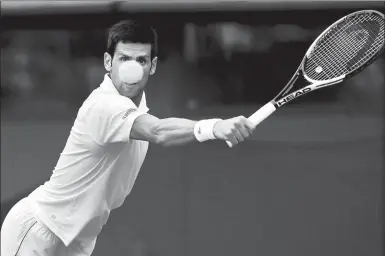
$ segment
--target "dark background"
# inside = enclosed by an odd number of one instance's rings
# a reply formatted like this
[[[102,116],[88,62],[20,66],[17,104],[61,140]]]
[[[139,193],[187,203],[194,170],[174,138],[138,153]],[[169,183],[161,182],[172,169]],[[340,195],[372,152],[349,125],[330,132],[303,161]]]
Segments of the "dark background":
[[[233,149],[218,141],[173,148],[163,148],[152,145],[132,193],[121,208],[114,211],[98,240],[94,255],[185,255],[212,255],[375,256],[383,255],[383,126],[384,60],[383,56],[359,75],[340,85],[312,93],[291,103],[278,111],[259,126],[251,140]],[[66,140],[78,108],[91,91],[99,85],[104,74],[103,65],[107,28],[120,19],[134,17],[153,23],[159,34],[160,58],[157,72],[147,86],[148,103],[152,113],[160,117],[176,116],[197,119],[216,116],[223,118],[239,115],[248,116],[278,93],[293,74],[309,45],[319,33],[338,18],[359,9],[374,9],[383,11],[383,2],[312,2],[265,1],[221,3],[196,1],[196,5],[167,2],[162,4],[146,0],[135,4],[91,2],[62,4],[48,3],[35,7],[32,1],[2,4],[1,27],[1,220],[16,202],[48,179]]]

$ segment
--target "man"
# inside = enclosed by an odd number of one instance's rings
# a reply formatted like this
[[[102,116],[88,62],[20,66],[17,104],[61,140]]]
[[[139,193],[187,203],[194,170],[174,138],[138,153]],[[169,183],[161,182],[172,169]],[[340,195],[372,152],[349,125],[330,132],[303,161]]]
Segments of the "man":
[[[58,256],[63,255],[90,255],[94,249],[97,237],[109,217],[110,211],[122,205],[125,198],[130,192],[146,155],[149,142],[165,146],[180,145],[195,141],[202,142],[213,139],[228,140],[234,145],[241,142],[253,132],[254,127],[244,116],[225,120],[215,119],[196,121],[177,118],[160,119],[147,113],[148,111],[144,90],[149,77],[155,73],[157,62],[157,34],[152,28],[135,21],[126,20],[115,25],[110,29],[106,52],[104,56],[104,65],[107,72],[101,85],[91,93],[80,108],[63,151],[49,181],[35,190],[27,197],[18,202],[9,212],[3,224],[1,232],[1,256],[26,255]],[[129,84],[122,81],[121,67],[127,62],[140,64],[143,71],[142,79],[137,83]]]

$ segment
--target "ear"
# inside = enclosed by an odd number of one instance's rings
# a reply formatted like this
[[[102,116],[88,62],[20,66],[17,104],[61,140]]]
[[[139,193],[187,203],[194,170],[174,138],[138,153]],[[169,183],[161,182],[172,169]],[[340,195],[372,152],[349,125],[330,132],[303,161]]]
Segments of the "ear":
[[[110,72],[112,69],[112,58],[110,54],[108,53],[104,53],[104,66],[107,72]]]
[[[150,71],[150,75],[156,74],[155,73],[157,65],[157,62],[158,58],[156,57],[154,58],[153,58]]]

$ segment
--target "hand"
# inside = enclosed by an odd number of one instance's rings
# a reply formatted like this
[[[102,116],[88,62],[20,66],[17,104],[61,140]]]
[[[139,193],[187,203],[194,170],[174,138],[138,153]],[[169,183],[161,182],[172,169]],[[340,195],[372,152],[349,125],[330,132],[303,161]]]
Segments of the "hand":
[[[229,141],[231,142],[233,146],[234,146],[248,138],[254,131],[255,127],[253,123],[243,116],[240,116],[229,119],[218,121],[213,128],[213,132],[214,136],[218,139]]]

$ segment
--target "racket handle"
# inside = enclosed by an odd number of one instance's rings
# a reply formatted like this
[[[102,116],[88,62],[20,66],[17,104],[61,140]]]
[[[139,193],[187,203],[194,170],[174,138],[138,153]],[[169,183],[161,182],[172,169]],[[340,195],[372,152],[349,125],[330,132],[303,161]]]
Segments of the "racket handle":
[[[276,109],[276,108],[273,103],[269,102],[262,107],[249,117],[248,119],[256,126],[273,113]],[[226,141],[229,147],[232,147],[232,143],[230,141]]]

